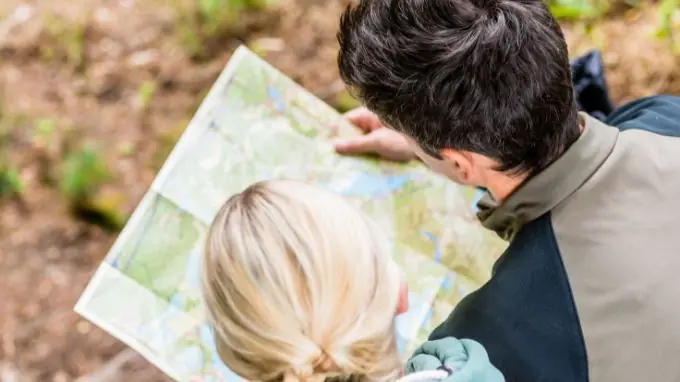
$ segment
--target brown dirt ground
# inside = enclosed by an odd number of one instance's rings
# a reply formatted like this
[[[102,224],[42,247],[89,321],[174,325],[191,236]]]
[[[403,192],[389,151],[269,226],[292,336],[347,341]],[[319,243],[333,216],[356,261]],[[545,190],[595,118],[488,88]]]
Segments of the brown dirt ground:
[[[29,1],[3,0],[0,5],[0,108],[13,127],[9,141],[0,150],[11,150],[12,160],[18,167],[26,189],[20,200],[0,200],[0,376],[0,381],[71,381],[95,372],[126,347],[72,312],[73,305],[117,235],[74,218],[60,194],[40,180],[43,166],[53,165],[54,153],[42,164],[45,148],[32,140],[32,128],[35,118],[50,118],[57,122],[56,142],[66,136],[66,132],[103,142],[102,149],[116,177],[103,191],[123,197],[116,207],[130,214],[152,180],[168,149],[167,141],[175,139],[239,42],[255,43],[270,62],[325,100],[332,101],[342,90],[335,66],[337,18],[345,4],[337,1],[291,0],[264,14],[245,15],[234,30],[210,44],[212,58],[197,63],[191,60],[175,35],[177,20],[170,6],[148,0]],[[651,38],[658,19],[653,8],[631,11],[600,21],[590,33],[580,24],[564,25],[573,54],[596,46],[604,51],[612,95],[617,103],[655,93],[680,93],[680,60],[671,54],[666,42]],[[84,29],[84,63],[75,62],[50,30],[42,11],[50,9]],[[165,381],[170,380],[136,355],[103,380]],[[157,82],[159,88],[146,109],[140,107],[139,88],[149,79]],[[12,26],[8,22],[20,4],[33,6],[34,13]]]

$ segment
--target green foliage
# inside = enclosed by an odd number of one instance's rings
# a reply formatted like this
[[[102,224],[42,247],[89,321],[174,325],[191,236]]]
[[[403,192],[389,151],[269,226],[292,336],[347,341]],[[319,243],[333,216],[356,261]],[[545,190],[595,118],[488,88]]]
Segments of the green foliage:
[[[11,197],[20,195],[23,191],[24,185],[16,168],[12,167],[8,163],[0,164],[0,198]]]
[[[202,32],[210,36],[219,33],[222,26],[224,25],[234,23],[236,14],[245,7],[241,7],[241,1],[225,0],[197,0],[197,6],[198,14],[202,23]]]
[[[674,22],[674,16],[680,6],[680,0],[662,0],[659,9],[659,26],[657,30],[657,37],[662,38],[669,39],[673,45],[672,47],[676,53],[680,54],[680,41],[677,41],[674,31],[678,27]]]
[[[187,1],[173,0],[173,4],[179,19],[177,27],[178,37],[191,56],[196,59],[208,58],[207,46],[209,42],[220,38],[237,22],[244,11],[253,10],[264,10],[268,4],[267,0],[191,0]]]
[[[67,154],[62,165],[59,186],[62,193],[75,204],[86,202],[96,191],[99,186],[111,178],[111,173],[97,151],[93,146],[84,146],[76,150]]]
[[[557,19],[569,21],[587,19],[593,19],[602,16],[607,11],[610,2],[606,0],[548,0],[547,3],[552,13]]]
[[[127,219],[124,208],[127,202],[127,194],[109,187],[105,183],[112,179],[112,175],[106,163],[95,146],[91,145],[81,145],[80,147],[67,154],[61,165],[59,184],[60,191],[68,199],[74,214],[83,220],[111,231],[118,231],[123,227]]]
[[[45,31],[49,40],[40,45],[40,51],[42,58],[48,61],[56,58],[63,57],[79,71],[85,63],[85,48],[86,44],[85,37],[85,24],[81,22],[76,22],[52,13],[48,13],[44,17]]]

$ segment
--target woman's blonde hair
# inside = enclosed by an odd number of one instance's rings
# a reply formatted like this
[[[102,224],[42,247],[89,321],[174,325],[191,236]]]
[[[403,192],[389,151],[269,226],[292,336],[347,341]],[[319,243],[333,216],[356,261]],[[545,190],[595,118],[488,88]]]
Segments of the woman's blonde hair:
[[[219,356],[230,369],[249,381],[311,381],[329,378],[371,380],[395,380],[401,372],[394,330],[394,319],[399,301],[400,272],[391,258],[385,237],[368,218],[341,198],[327,191],[300,182],[277,180],[257,183],[229,199],[220,210],[209,232],[202,269],[203,293]]]

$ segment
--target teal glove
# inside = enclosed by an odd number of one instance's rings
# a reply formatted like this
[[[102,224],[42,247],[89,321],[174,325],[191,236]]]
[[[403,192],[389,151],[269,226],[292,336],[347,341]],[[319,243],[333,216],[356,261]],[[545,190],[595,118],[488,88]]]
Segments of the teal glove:
[[[440,382],[506,382],[500,371],[493,366],[484,347],[476,341],[467,339],[458,340],[452,337],[448,337],[439,340],[427,342],[417,349],[406,365],[406,374],[431,370],[443,369],[452,371],[448,378],[440,380]]]

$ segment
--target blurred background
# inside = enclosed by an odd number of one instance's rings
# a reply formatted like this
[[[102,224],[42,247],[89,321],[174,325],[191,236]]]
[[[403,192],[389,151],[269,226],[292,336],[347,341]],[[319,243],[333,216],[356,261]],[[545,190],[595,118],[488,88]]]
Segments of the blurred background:
[[[337,78],[335,35],[339,16],[348,0],[50,0],[38,1],[0,0],[0,382],[49,381],[165,381],[170,380],[122,344],[71,311],[82,290],[154,177],[203,98],[237,46],[243,43],[321,98],[343,111],[357,105]],[[612,100],[617,104],[643,96],[661,93],[680,94],[680,0],[550,0],[552,11],[562,22],[573,57],[594,48],[602,52]]]

